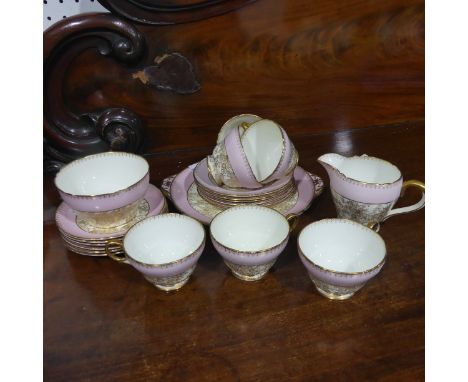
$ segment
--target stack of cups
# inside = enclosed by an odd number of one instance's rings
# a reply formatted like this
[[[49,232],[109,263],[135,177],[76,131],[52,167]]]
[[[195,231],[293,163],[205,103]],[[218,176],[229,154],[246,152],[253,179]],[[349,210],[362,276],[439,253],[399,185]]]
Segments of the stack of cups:
[[[217,143],[212,154],[198,164],[194,171],[194,176],[199,195],[207,202],[223,209],[242,204],[252,204],[273,207],[292,197],[297,190],[293,174],[298,162],[298,155],[297,151],[283,128],[273,121],[249,114],[242,114],[232,118],[225,123],[219,133]]]

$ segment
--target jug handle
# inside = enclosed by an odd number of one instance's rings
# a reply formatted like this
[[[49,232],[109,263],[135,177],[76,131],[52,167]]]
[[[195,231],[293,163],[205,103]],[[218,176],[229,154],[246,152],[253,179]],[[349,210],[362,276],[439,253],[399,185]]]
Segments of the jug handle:
[[[407,188],[412,187],[416,187],[422,191],[422,195],[420,200],[416,203],[412,205],[395,209],[391,209],[382,221],[386,220],[390,217],[397,215],[411,212],[416,211],[423,208],[425,204],[425,184],[418,180],[408,180],[403,183],[400,195],[401,198],[403,196]]]
[[[123,241],[121,240],[109,240],[111,241],[107,241],[105,247],[105,251],[106,255],[115,261],[123,263],[128,263],[127,259],[125,254],[121,255],[122,256],[117,255],[111,251],[110,250],[110,246],[114,246],[118,248],[123,248]]]

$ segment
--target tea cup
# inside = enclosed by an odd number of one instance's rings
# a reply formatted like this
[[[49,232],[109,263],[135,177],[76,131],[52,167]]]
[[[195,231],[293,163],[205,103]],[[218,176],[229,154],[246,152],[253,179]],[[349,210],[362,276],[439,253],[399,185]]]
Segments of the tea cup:
[[[283,128],[275,122],[267,119],[264,119],[253,123],[247,127],[241,137],[241,144],[248,163],[254,174],[255,179],[263,185],[282,178],[292,173],[298,162],[298,154],[292,142]]]
[[[298,155],[297,151],[283,128],[273,121],[265,119],[256,120],[245,115],[240,118],[233,119],[238,125],[230,124],[228,128],[223,128],[218,137],[218,142],[213,151],[212,155],[208,156],[207,163],[210,177],[217,186],[225,186],[230,188],[259,189],[279,179],[286,177],[291,177],[298,162]]]
[[[208,168],[211,179],[219,186],[226,186],[232,188],[236,188],[257,189],[262,187],[262,184],[257,180],[244,152],[241,141],[241,134],[244,132],[243,127],[239,126],[229,130],[223,141],[217,144],[214,149],[212,155],[208,156]]]
[[[133,204],[137,208],[137,201],[142,199],[149,187],[149,163],[142,157],[131,153],[110,151],[83,157],[68,164],[59,171],[55,178],[55,184],[63,201],[76,211],[87,213],[99,213],[113,211]],[[132,219],[131,213],[127,210],[128,218]]]
[[[187,283],[196,266],[198,260],[205,246],[205,230],[201,223],[191,217],[174,213],[168,213],[147,218],[134,225],[126,234],[122,240],[111,240],[106,245],[106,254],[115,261],[122,262],[130,265],[143,274],[145,278],[157,288],[164,291],[171,291],[179,289]],[[117,255],[110,248],[123,248],[123,256]]]
[[[344,300],[351,297],[381,271],[386,259],[386,246],[379,234],[365,226],[347,219],[324,219],[307,225],[298,235],[298,250],[299,256],[318,292],[329,299],[338,300]]]
[[[329,175],[331,192],[337,211],[338,217],[353,220],[365,225],[373,227],[378,231],[380,223],[392,216],[416,211],[424,207],[425,201],[425,186],[423,182],[416,180],[403,181],[402,174],[396,166],[385,160],[366,155],[346,157],[333,153],[321,155],[318,160],[324,167]],[[392,209],[399,198],[404,195],[405,190],[411,187],[419,188],[422,195],[418,202],[410,206]]]
[[[290,215],[286,218],[278,212],[268,207],[253,205],[240,205],[226,210],[215,216],[210,225],[210,234],[213,245],[235,277],[245,281],[256,281],[264,277],[275,262],[288,243],[289,235],[297,220],[295,215]]]
[[[256,115],[252,114],[241,114],[233,117],[224,123],[220,130],[218,134],[217,141],[218,144],[225,141],[224,140],[231,130],[237,128],[241,128],[244,130],[253,123],[258,121],[262,119],[262,118]]]

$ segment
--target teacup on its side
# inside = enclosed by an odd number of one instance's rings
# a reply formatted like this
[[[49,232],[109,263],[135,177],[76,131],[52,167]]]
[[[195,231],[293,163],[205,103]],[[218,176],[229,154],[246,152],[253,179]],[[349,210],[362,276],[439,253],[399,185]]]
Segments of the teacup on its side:
[[[277,258],[286,247],[291,229],[287,219],[280,213],[270,208],[256,205],[242,205],[230,208],[218,214],[212,221],[210,227],[211,238],[214,246],[234,275],[238,278],[245,281],[254,281],[262,279],[274,264]],[[293,215],[288,220],[292,220],[297,216]]]
[[[378,274],[384,265],[386,257],[386,248],[383,239],[373,230],[353,221],[345,219],[324,219],[307,225],[300,233],[298,239],[298,250],[300,258],[307,270],[311,279],[320,293],[330,299],[342,300],[350,298],[370,280]]]
[[[132,227],[127,233],[122,241],[109,241],[106,246],[106,252],[108,256],[117,261],[129,264],[142,273],[145,278],[159,289],[166,291],[170,291],[179,289],[186,284],[195,268],[198,260],[205,246],[205,229],[197,220],[187,216],[174,213],[169,213],[150,217],[143,220]],[[109,249],[114,246],[123,247],[125,256],[118,256]]]

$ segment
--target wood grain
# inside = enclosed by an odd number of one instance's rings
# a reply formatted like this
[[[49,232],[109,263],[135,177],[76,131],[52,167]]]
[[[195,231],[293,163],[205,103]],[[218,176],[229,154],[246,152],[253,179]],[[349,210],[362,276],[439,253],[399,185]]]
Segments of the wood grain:
[[[138,151],[141,145],[142,135],[142,124],[140,118],[130,109],[105,105],[94,106],[90,109],[77,111],[70,107],[64,94],[63,87],[68,74],[68,70],[75,58],[85,51],[90,50],[101,55],[112,56],[113,61],[128,64],[134,62],[143,55],[145,44],[144,38],[134,26],[109,14],[90,14],[76,15],[56,23],[44,32],[44,101],[43,124],[43,144],[45,156],[45,169],[57,169],[62,164],[83,156],[109,150]]]
[[[337,1],[319,0],[312,2],[308,0],[261,0],[224,15],[192,23],[168,26],[137,26],[147,41],[148,51],[139,68],[126,68],[118,65],[110,59],[89,51],[78,57],[70,68],[65,85],[65,97],[75,110],[84,111],[110,104],[131,109],[141,117],[146,127],[144,153],[157,153],[178,149],[200,147],[213,144],[219,127],[233,115],[249,112],[273,119],[284,126],[293,137],[303,134],[352,129],[381,124],[391,124],[424,119],[424,2],[420,0],[394,0],[390,1],[360,0]],[[176,51],[190,60],[202,89],[190,96],[157,90],[133,77],[134,73],[152,64],[155,58]]]
[[[328,187],[302,217],[284,253],[264,280],[256,283],[244,283],[230,275],[222,260],[208,244],[189,283],[176,293],[168,294],[159,291],[129,267],[103,258],[89,258],[67,252],[53,223],[44,226],[44,378],[49,381],[273,381],[422,381],[424,377],[424,211],[392,218],[382,225],[381,234],[387,244],[388,260],[380,274],[350,300],[341,302],[327,300],[315,291],[297,255],[295,240],[300,229],[311,221],[336,216]],[[326,152],[375,155],[390,160],[400,168],[406,179],[414,178],[424,180],[424,124],[416,122],[313,134],[298,134],[294,142],[300,154],[300,165],[329,181],[316,158]],[[157,184],[165,177],[200,159],[209,152],[209,146],[149,156],[152,183]],[[49,177],[45,179],[46,210],[52,211],[58,200]],[[409,192],[399,206],[417,201],[418,195]]]
[[[199,1],[195,0],[97,0],[114,14],[120,15],[135,22],[153,25],[167,25],[190,22],[204,19],[232,11],[256,0],[203,0]]]

